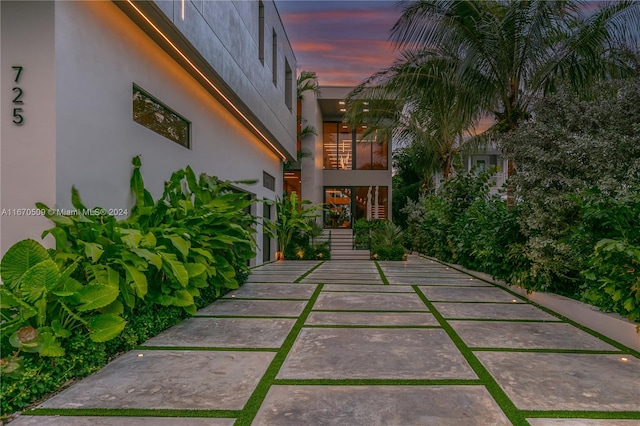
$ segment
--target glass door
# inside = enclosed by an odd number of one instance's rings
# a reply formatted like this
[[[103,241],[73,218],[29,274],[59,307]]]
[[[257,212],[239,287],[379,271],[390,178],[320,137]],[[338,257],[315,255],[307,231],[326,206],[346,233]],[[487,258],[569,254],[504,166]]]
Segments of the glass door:
[[[325,188],[325,205],[326,209],[325,213],[324,222],[326,228],[351,228],[352,222],[352,188],[338,187],[336,188]]]

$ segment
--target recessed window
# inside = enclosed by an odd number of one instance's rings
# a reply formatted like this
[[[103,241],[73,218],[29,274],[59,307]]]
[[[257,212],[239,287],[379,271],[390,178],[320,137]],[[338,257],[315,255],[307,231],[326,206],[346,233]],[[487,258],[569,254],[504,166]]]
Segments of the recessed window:
[[[290,65],[285,57],[285,103],[287,107],[290,111],[292,110],[293,88],[293,74]]]
[[[142,89],[134,84],[133,87],[133,120],[138,123],[176,143],[188,148],[190,147],[190,122]]]
[[[263,186],[266,188],[272,190],[270,191],[275,191],[275,177],[271,175],[265,171],[263,171]]]
[[[278,78],[277,73],[277,35],[274,28],[272,35],[272,66],[273,82],[277,87],[277,82]]]
[[[258,32],[259,32],[258,36],[259,58],[260,62],[264,65],[265,48],[265,36],[264,32],[265,30],[264,25],[265,21],[264,10],[264,5],[262,1],[259,1],[258,4]]]

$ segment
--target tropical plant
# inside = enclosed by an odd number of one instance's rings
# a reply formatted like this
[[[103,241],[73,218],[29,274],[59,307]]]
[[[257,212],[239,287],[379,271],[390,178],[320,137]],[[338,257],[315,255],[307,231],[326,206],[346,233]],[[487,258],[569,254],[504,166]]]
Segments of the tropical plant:
[[[308,221],[314,219],[320,215],[321,206],[312,204],[308,199],[300,201],[295,193],[284,194],[282,198],[277,198],[276,205],[277,220],[271,224],[278,238],[279,252],[283,255],[285,251],[291,242],[292,238],[298,234],[309,231],[310,227]]]
[[[390,67],[375,74],[363,82],[351,95],[354,102],[353,114],[360,114],[362,103],[370,105],[368,114],[378,123],[394,128],[407,129],[407,137],[423,144],[428,139],[442,166],[443,177],[447,175],[449,157],[454,155],[461,132],[473,122],[484,116],[496,121],[488,135],[513,130],[530,117],[533,103],[540,96],[555,91],[562,83],[585,95],[596,81],[614,76],[629,75],[635,71],[633,62],[624,48],[638,39],[637,24],[640,20],[640,3],[631,1],[602,2],[598,10],[590,14],[582,1],[503,1],[469,0],[463,1],[423,0],[409,3],[392,29],[391,36],[401,53],[399,59]],[[375,108],[384,99],[389,108]],[[515,164],[512,160],[508,174],[512,176]]]

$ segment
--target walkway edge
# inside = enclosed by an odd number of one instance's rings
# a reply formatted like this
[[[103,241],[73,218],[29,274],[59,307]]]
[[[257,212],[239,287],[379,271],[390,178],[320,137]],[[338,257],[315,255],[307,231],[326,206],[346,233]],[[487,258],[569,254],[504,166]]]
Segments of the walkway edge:
[[[509,285],[502,281],[496,280],[488,274],[471,270],[456,264],[452,264],[427,256],[422,257],[438,262],[483,280],[505,288],[517,293],[533,302],[551,310],[626,346],[640,352],[640,324],[636,324],[616,314],[602,312],[596,307],[562,296],[551,293],[535,292],[528,293],[523,289]]]

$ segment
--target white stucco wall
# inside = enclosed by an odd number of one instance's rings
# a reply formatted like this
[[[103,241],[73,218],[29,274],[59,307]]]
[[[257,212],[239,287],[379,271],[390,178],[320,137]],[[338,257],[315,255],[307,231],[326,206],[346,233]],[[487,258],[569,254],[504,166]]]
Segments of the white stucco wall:
[[[55,204],[56,166],[55,133],[56,125],[55,96],[54,23],[54,2],[17,2],[1,1],[1,13],[0,37],[1,41],[0,77],[1,81],[0,185],[0,209],[3,213],[0,217],[0,255],[5,253],[15,242],[25,238],[31,238],[39,241],[42,231],[52,226],[43,216],[34,216],[35,202],[42,202],[49,205]],[[13,123],[13,108],[22,108],[23,124],[19,126]],[[13,91],[14,86],[23,90],[22,104],[14,105],[13,100],[17,93]],[[16,75],[11,66],[23,66],[19,82],[15,82]],[[51,246],[53,240],[49,239],[45,244]]]
[[[164,183],[175,170],[190,165],[197,174],[204,172],[228,180],[258,180],[256,185],[237,185],[259,199],[274,199],[282,190],[282,167],[279,157],[266,147],[140,29],[113,2],[97,1],[76,2],[48,2],[50,17],[38,17],[20,10],[5,16],[6,2],[2,2],[3,22],[10,21],[31,35],[38,48],[25,48],[25,42],[15,38],[25,62],[34,73],[29,79],[29,89],[28,118],[39,127],[18,127],[5,126],[9,102],[3,102],[2,142],[2,204],[33,206],[37,200],[63,208],[71,208],[70,193],[73,184],[77,187],[85,205],[108,208],[130,208],[134,200],[129,190],[132,157],[139,155],[142,159],[142,171],[146,186],[156,199],[162,192]],[[134,82],[191,122],[191,149],[185,148],[132,121],[132,86]],[[38,237],[49,225],[47,220],[32,223],[30,230],[16,219],[3,217],[2,245],[29,235]],[[275,191],[262,187],[263,170],[277,178]],[[19,62],[23,58],[5,49],[5,25],[2,26],[2,56]],[[261,217],[263,207],[254,204],[253,213]],[[3,101],[5,97],[7,77],[2,73]],[[260,229],[256,234],[258,248],[262,247],[262,233]],[[12,222],[5,242],[5,219]],[[32,18],[33,22],[20,21],[24,15]],[[261,263],[262,253],[258,252],[255,263]],[[38,170],[37,175],[29,174],[31,169]]]

